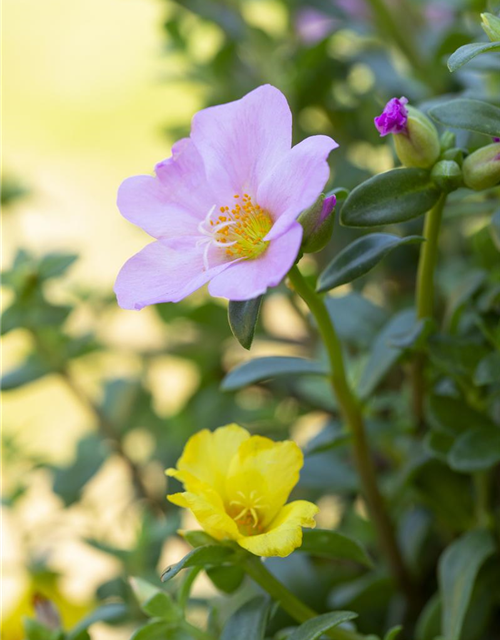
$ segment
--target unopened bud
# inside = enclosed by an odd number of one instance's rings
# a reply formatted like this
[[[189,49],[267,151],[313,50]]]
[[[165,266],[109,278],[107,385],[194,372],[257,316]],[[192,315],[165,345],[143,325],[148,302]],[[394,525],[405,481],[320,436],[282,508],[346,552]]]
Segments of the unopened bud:
[[[463,174],[465,185],[470,188],[478,191],[493,187],[500,183],[500,141],[481,148],[471,154],[464,160],[463,167]]]
[[[390,133],[394,133],[394,142],[397,155],[402,164],[408,167],[429,168],[433,166],[438,159],[441,149],[437,130],[430,120],[421,112],[411,106],[407,106],[407,98],[401,97],[400,99],[394,98],[387,103],[381,115],[374,119],[376,127],[382,137]]]
[[[495,42],[500,41],[500,18],[490,13],[481,14],[482,23],[482,27],[485,32],[490,40],[490,41]]]
[[[326,197],[323,193],[314,204],[308,209],[301,213],[298,219],[304,230],[303,239],[303,243],[301,248],[304,253],[314,253],[319,251],[324,248],[330,239],[333,231],[334,223],[334,215],[332,215],[336,202],[336,195]]]
[[[33,597],[33,604],[36,616],[36,620],[50,630],[57,630],[61,628],[61,622],[59,613],[54,603],[39,593],[35,593]]]
[[[443,192],[448,193],[457,189],[463,185],[462,171],[458,163],[452,160],[441,160],[434,165],[431,174],[431,178],[435,183]]]

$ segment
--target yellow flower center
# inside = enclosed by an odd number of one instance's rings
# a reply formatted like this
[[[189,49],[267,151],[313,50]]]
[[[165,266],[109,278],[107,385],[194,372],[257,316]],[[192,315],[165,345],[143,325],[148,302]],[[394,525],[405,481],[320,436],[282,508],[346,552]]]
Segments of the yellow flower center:
[[[231,501],[229,505],[228,514],[236,523],[240,532],[244,535],[249,536],[264,532],[260,521],[261,517],[259,511],[265,509],[266,505],[262,504],[262,496],[257,496],[256,491],[252,491],[248,497],[242,492],[238,490],[237,494],[241,499]]]
[[[233,259],[254,259],[260,256],[266,249],[269,243],[263,239],[270,230],[273,224],[272,216],[257,204],[253,203],[251,198],[248,194],[238,195],[234,196],[235,201],[232,206],[220,206],[218,218],[214,217],[215,206],[209,211],[206,217],[198,226],[201,237],[198,242],[198,246],[204,246],[204,266],[208,269],[208,256],[210,247],[214,246],[222,248],[228,258]]]

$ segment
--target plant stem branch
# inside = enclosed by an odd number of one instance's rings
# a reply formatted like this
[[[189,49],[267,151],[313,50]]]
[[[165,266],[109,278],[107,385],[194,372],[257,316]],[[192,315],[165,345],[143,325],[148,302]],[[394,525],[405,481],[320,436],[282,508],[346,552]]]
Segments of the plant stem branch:
[[[414,592],[412,583],[404,565],[385,503],[379,491],[375,466],[369,450],[361,407],[349,385],[346,374],[341,345],[329,314],[322,298],[309,286],[295,265],[289,273],[290,280],[296,292],[305,302],[316,320],[319,332],[326,347],[330,363],[330,380],[344,419],[352,435],[355,460],[363,494],[381,546],[389,564],[393,576],[410,601],[414,598]]]
[[[301,624],[312,618],[316,617],[319,614],[312,609],[300,600],[281,583],[274,575],[270,573],[261,560],[257,557],[249,557],[243,564],[244,571],[258,584],[293,618]],[[340,628],[333,628],[324,634],[335,640],[363,640],[364,636],[352,631]]]
[[[444,206],[446,201],[446,194],[442,194],[435,206],[426,215],[424,227],[424,234],[425,240],[421,248],[417,274],[416,293],[416,311],[418,320],[433,317],[434,307],[434,274],[437,262],[439,234]],[[413,364],[412,380],[413,409],[418,426],[423,424],[424,414],[425,383],[424,378],[425,357],[418,353]]]

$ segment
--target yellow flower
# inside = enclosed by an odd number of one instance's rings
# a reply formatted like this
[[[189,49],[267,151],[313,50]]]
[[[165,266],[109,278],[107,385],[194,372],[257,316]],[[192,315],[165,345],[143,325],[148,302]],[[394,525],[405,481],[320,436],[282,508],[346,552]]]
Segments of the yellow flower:
[[[167,496],[171,503],[191,510],[204,530],[217,540],[233,539],[243,548],[258,556],[286,556],[302,544],[302,527],[315,527],[314,515],[319,511],[315,504],[302,500],[285,504],[293,488],[298,482],[300,469],[303,465],[303,454],[293,441],[276,442],[264,437],[252,436],[243,428],[233,424],[212,431],[204,430],[189,438],[176,469],[168,469],[166,473],[182,482],[187,491]]]

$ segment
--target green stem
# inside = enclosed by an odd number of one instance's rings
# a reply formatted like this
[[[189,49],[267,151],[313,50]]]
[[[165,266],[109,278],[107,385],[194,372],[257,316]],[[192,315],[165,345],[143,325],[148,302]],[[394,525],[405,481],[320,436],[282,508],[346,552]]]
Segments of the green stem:
[[[352,436],[355,460],[363,494],[381,546],[384,552],[393,576],[410,601],[414,597],[413,587],[404,565],[385,503],[379,491],[375,466],[369,450],[361,407],[348,382],[345,369],[341,345],[329,314],[322,298],[309,286],[295,265],[289,273],[289,278],[296,292],[305,302],[315,318],[319,332],[326,347],[330,363],[330,380],[342,414]]]
[[[315,617],[319,614],[305,604],[292,593],[272,574],[268,570],[262,561],[257,557],[250,557],[244,561],[243,567],[246,573],[258,584],[293,618],[301,624]],[[340,628],[333,628],[324,634],[335,640],[363,640],[364,636],[352,631]]]
[[[444,193],[433,208],[426,215],[424,229],[424,233],[425,241],[422,245],[417,275],[417,291],[416,296],[417,318],[420,319],[428,318],[433,316],[434,302],[434,273],[437,262],[438,250],[438,241],[442,215],[447,196]]]
[[[217,640],[217,638],[211,634],[198,628],[195,626],[184,620],[180,624],[183,630],[197,640]]]
[[[434,276],[438,255],[438,243],[443,211],[446,200],[446,194],[442,194],[435,206],[426,215],[424,227],[424,233],[425,241],[421,248],[417,274],[416,293],[416,311],[418,321],[427,318],[432,318],[434,310]],[[421,426],[424,421],[425,382],[424,377],[425,357],[418,353],[413,364],[412,379],[413,411],[416,419],[417,425]]]
[[[179,590],[178,603],[182,610],[185,610],[187,603],[189,599],[191,590],[194,582],[199,574],[203,568],[202,566],[195,566],[188,571],[187,576],[184,580]]]

